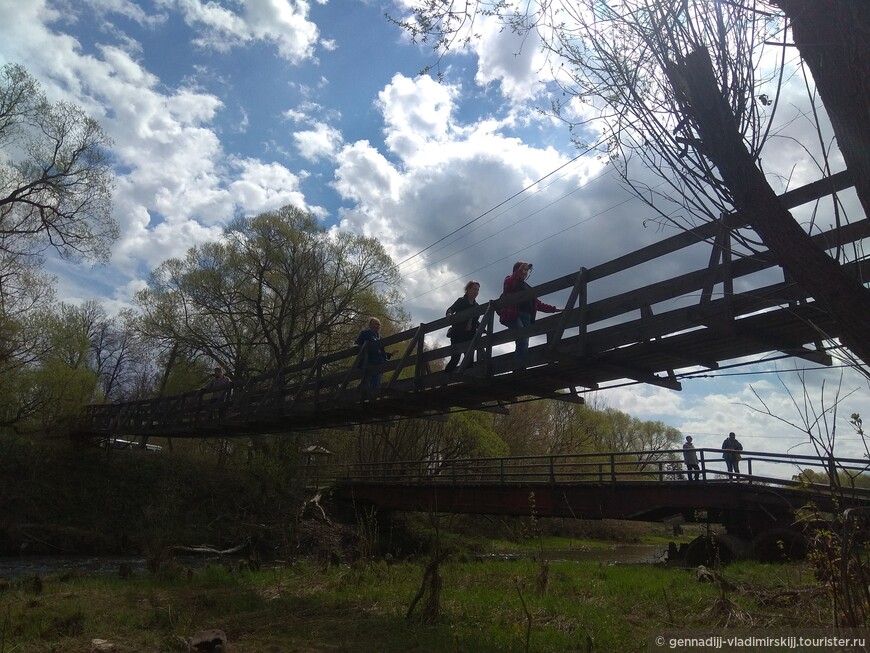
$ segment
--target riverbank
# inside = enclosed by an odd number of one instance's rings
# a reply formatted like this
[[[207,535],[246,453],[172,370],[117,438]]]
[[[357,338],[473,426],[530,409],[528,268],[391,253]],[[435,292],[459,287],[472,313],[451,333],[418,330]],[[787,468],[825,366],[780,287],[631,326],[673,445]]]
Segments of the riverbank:
[[[606,565],[595,562],[551,562],[545,566],[534,560],[460,562],[449,556],[439,567],[440,586],[434,623],[420,623],[428,597],[421,599],[409,619],[407,614],[423,582],[429,559],[391,564],[383,562],[320,566],[300,561],[277,569],[254,571],[211,567],[194,572],[174,565],[156,574],[133,574],[126,578],[77,574],[27,578],[5,584],[1,594],[4,606],[0,651],[90,653],[96,649],[93,640],[107,641],[117,653],[187,651],[187,638],[204,629],[222,629],[235,653],[310,651],[380,652],[384,653],[468,651],[483,652],[643,651],[657,632],[707,629],[721,634],[741,628],[827,628],[831,623],[829,597],[805,564],[767,565],[741,562],[730,566],[711,582],[699,582],[696,571],[648,565]]]

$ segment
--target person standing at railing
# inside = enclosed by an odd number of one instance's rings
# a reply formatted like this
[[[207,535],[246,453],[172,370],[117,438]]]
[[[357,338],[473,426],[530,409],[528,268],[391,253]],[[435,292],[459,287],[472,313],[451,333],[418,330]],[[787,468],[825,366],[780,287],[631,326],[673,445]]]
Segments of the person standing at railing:
[[[504,306],[499,311],[500,322],[509,329],[521,329],[527,327],[535,322],[536,312],[554,313],[563,311],[552,305],[542,302],[536,297],[524,299],[521,303]],[[531,263],[517,261],[514,265],[512,274],[504,278],[502,297],[533,288],[526,282],[533,268]],[[528,347],[529,337],[516,338],[515,359],[524,360]]]
[[[368,328],[361,331],[355,342],[358,351],[365,345],[366,352],[360,364],[365,368],[381,365],[392,357],[392,353],[385,351],[380,339],[381,322],[377,317],[371,317],[368,323]],[[382,379],[382,372],[370,372],[366,370],[359,386],[359,390],[365,399],[370,394],[377,393],[380,387]]]
[[[201,395],[211,393],[211,403],[220,403],[224,401],[232,379],[223,373],[222,367],[215,367],[213,370],[213,376],[200,391]]]
[[[479,315],[465,321],[453,324],[448,330],[447,335],[453,345],[472,340],[479,326]],[[470,309],[478,305],[476,299],[480,290],[480,283],[472,280],[465,285],[465,294],[456,300],[446,311],[447,317]],[[445,371],[450,372],[457,367],[462,356],[462,351],[455,351],[445,367]],[[472,367],[474,363],[474,353],[472,352],[467,367]]]
[[[200,391],[200,395],[211,394],[210,404],[206,411],[206,416],[210,419],[214,417],[216,408],[218,417],[223,417],[226,410],[225,401],[227,400],[228,394],[232,381],[230,377],[225,375],[221,367],[215,367],[213,370],[213,375]]]
[[[742,444],[737,440],[734,432],[730,432],[727,438],[722,443],[723,456],[729,473],[729,481],[732,474],[739,474],[739,462],[741,458],[741,452],[743,448]]]
[[[687,470],[688,481],[696,481],[700,480],[700,470],[697,453],[694,446],[692,436],[686,436],[684,445],[683,446],[683,455]]]

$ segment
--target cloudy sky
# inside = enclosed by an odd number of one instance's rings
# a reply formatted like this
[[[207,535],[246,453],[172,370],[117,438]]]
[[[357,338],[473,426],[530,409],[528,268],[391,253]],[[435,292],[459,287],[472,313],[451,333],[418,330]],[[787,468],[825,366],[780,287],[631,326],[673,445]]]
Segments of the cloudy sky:
[[[121,232],[109,266],[92,268],[50,261],[63,300],[99,299],[111,310],[126,305],[156,265],[216,236],[230,219],[293,204],[313,212],[325,226],[377,237],[401,267],[405,307],[416,324],[440,317],[470,277],[482,281],[482,300],[498,297],[502,279],[517,259],[535,262],[532,284],[590,267],[676,233],[644,224],[653,212],[630,196],[604,161],[573,148],[566,127],[539,112],[549,104],[535,42],[523,42],[484,22],[473,48],[436,62],[443,81],[417,73],[436,60],[429,48],[415,45],[383,15],[404,16],[403,3],[373,0],[0,0],[0,63],[21,63],[39,80],[51,98],[73,100],[95,117],[114,140],[116,183],[114,205]],[[801,422],[802,388],[797,372],[809,363],[785,360],[685,379],[682,393],[639,385],[600,392],[596,400],[642,418],[661,420],[694,436],[697,445],[718,447],[727,431],[737,431],[746,449],[813,453],[804,436],[785,422]],[[821,383],[825,382],[825,409],[841,394],[837,432],[840,455],[861,456],[864,448],[846,423],[851,412],[870,413],[867,383],[838,369],[807,372],[803,377],[816,410],[822,410]],[[792,187],[817,179],[818,173],[802,163],[800,137],[782,139],[779,165]],[[783,123],[801,129],[803,80],[795,76]],[[667,271],[679,274],[683,262],[674,260]],[[786,421],[762,416],[768,408]],[[595,143],[598,132],[580,135]]]

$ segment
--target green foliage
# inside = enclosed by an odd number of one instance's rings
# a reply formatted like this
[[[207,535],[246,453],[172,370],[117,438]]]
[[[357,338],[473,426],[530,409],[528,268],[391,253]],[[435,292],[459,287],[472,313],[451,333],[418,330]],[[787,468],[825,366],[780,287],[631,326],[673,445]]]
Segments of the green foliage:
[[[169,372],[163,392],[164,396],[184,393],[202,388],[211,374],[211,366],[205,360],[195,361],[184,359],[175,361]]]
[[[490,414],[478,411],[465,411],[450,415],[449,426],[447,436],[455,442],[459,456],[476,457],[495,457],[508,455],[509,450],[507,445],[494,430],[493,420]]]
[[[81,327],[78,313],[71,307],[61,304],[56,311],[41,310],[35,315],[15,321],[17,350],[5,373],[0,376],[0,425],[27,432],[57,433],[68,427],[78,416],[83,406],[94,399],[99,375],[90,367],[88,358],[89,344],[87,334]]]
[[[660,422],[640,420],[620,411],[608,407],[596,408],[586,404],[581,405],[553,400],[542,400],[513,406],[509,415],[495,417],[494,430],[510,448],[510,455],[538,455],[607,452],[635,452],[642,451],[655,452],[676,448],[682,436],[679,431]]]
[[[49,359],[31,374],[31,383],[26,401],[39,402],[41,409],[30,423],[31,427],[45,433],[64,433],[78,417],[83,406],[93,400],[97,384],[97,375],[87,368],[73,368],[61,360]],[[19,427],[26,428],[26,422]]]

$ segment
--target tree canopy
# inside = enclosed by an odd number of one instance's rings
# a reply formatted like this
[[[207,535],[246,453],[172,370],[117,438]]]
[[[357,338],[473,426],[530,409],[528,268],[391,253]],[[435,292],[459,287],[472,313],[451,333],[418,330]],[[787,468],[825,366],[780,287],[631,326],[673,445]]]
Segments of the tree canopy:
[[[53,247],[62,257],[103,261],[108,258],[110,245],[118,237],[118,227],[112,216],[112,176],[107,148],[112,142],[97,122],[77,106],[67,102],[49,102],[35,79],[20,65],[7,64],[0,71],[0,147],[4,156],[0,162],[0,257],[31,257]]]
[[[0,426],[22,430],[57,428],[94,398],[96,373],[91,365],[89,332],[81,330],[81,316],[72,307],[56,304],[52,279],[41,270],[42,256],[48,249],[73,260],[105,261],[119,230],[112,216],[112,176],[107,149],[112,143],[97,122],[72,103],[48,101],[37,81],[20,65],[8,64],[0,68]]]
[[[275,212],[236,220],[227,227],[221,240],[190,249],[184,259],[168,259],[151,274],[148,286],[135,298],[141,311],[140,329],[147,337],[195,356],[206,356],[237,376],[278,368],[350,346],[361,325],[373,313],[401,322],[396,292],[399,279],[397,269],[378,241],[349,233],[325,231],[309,213],[290,205]]]

